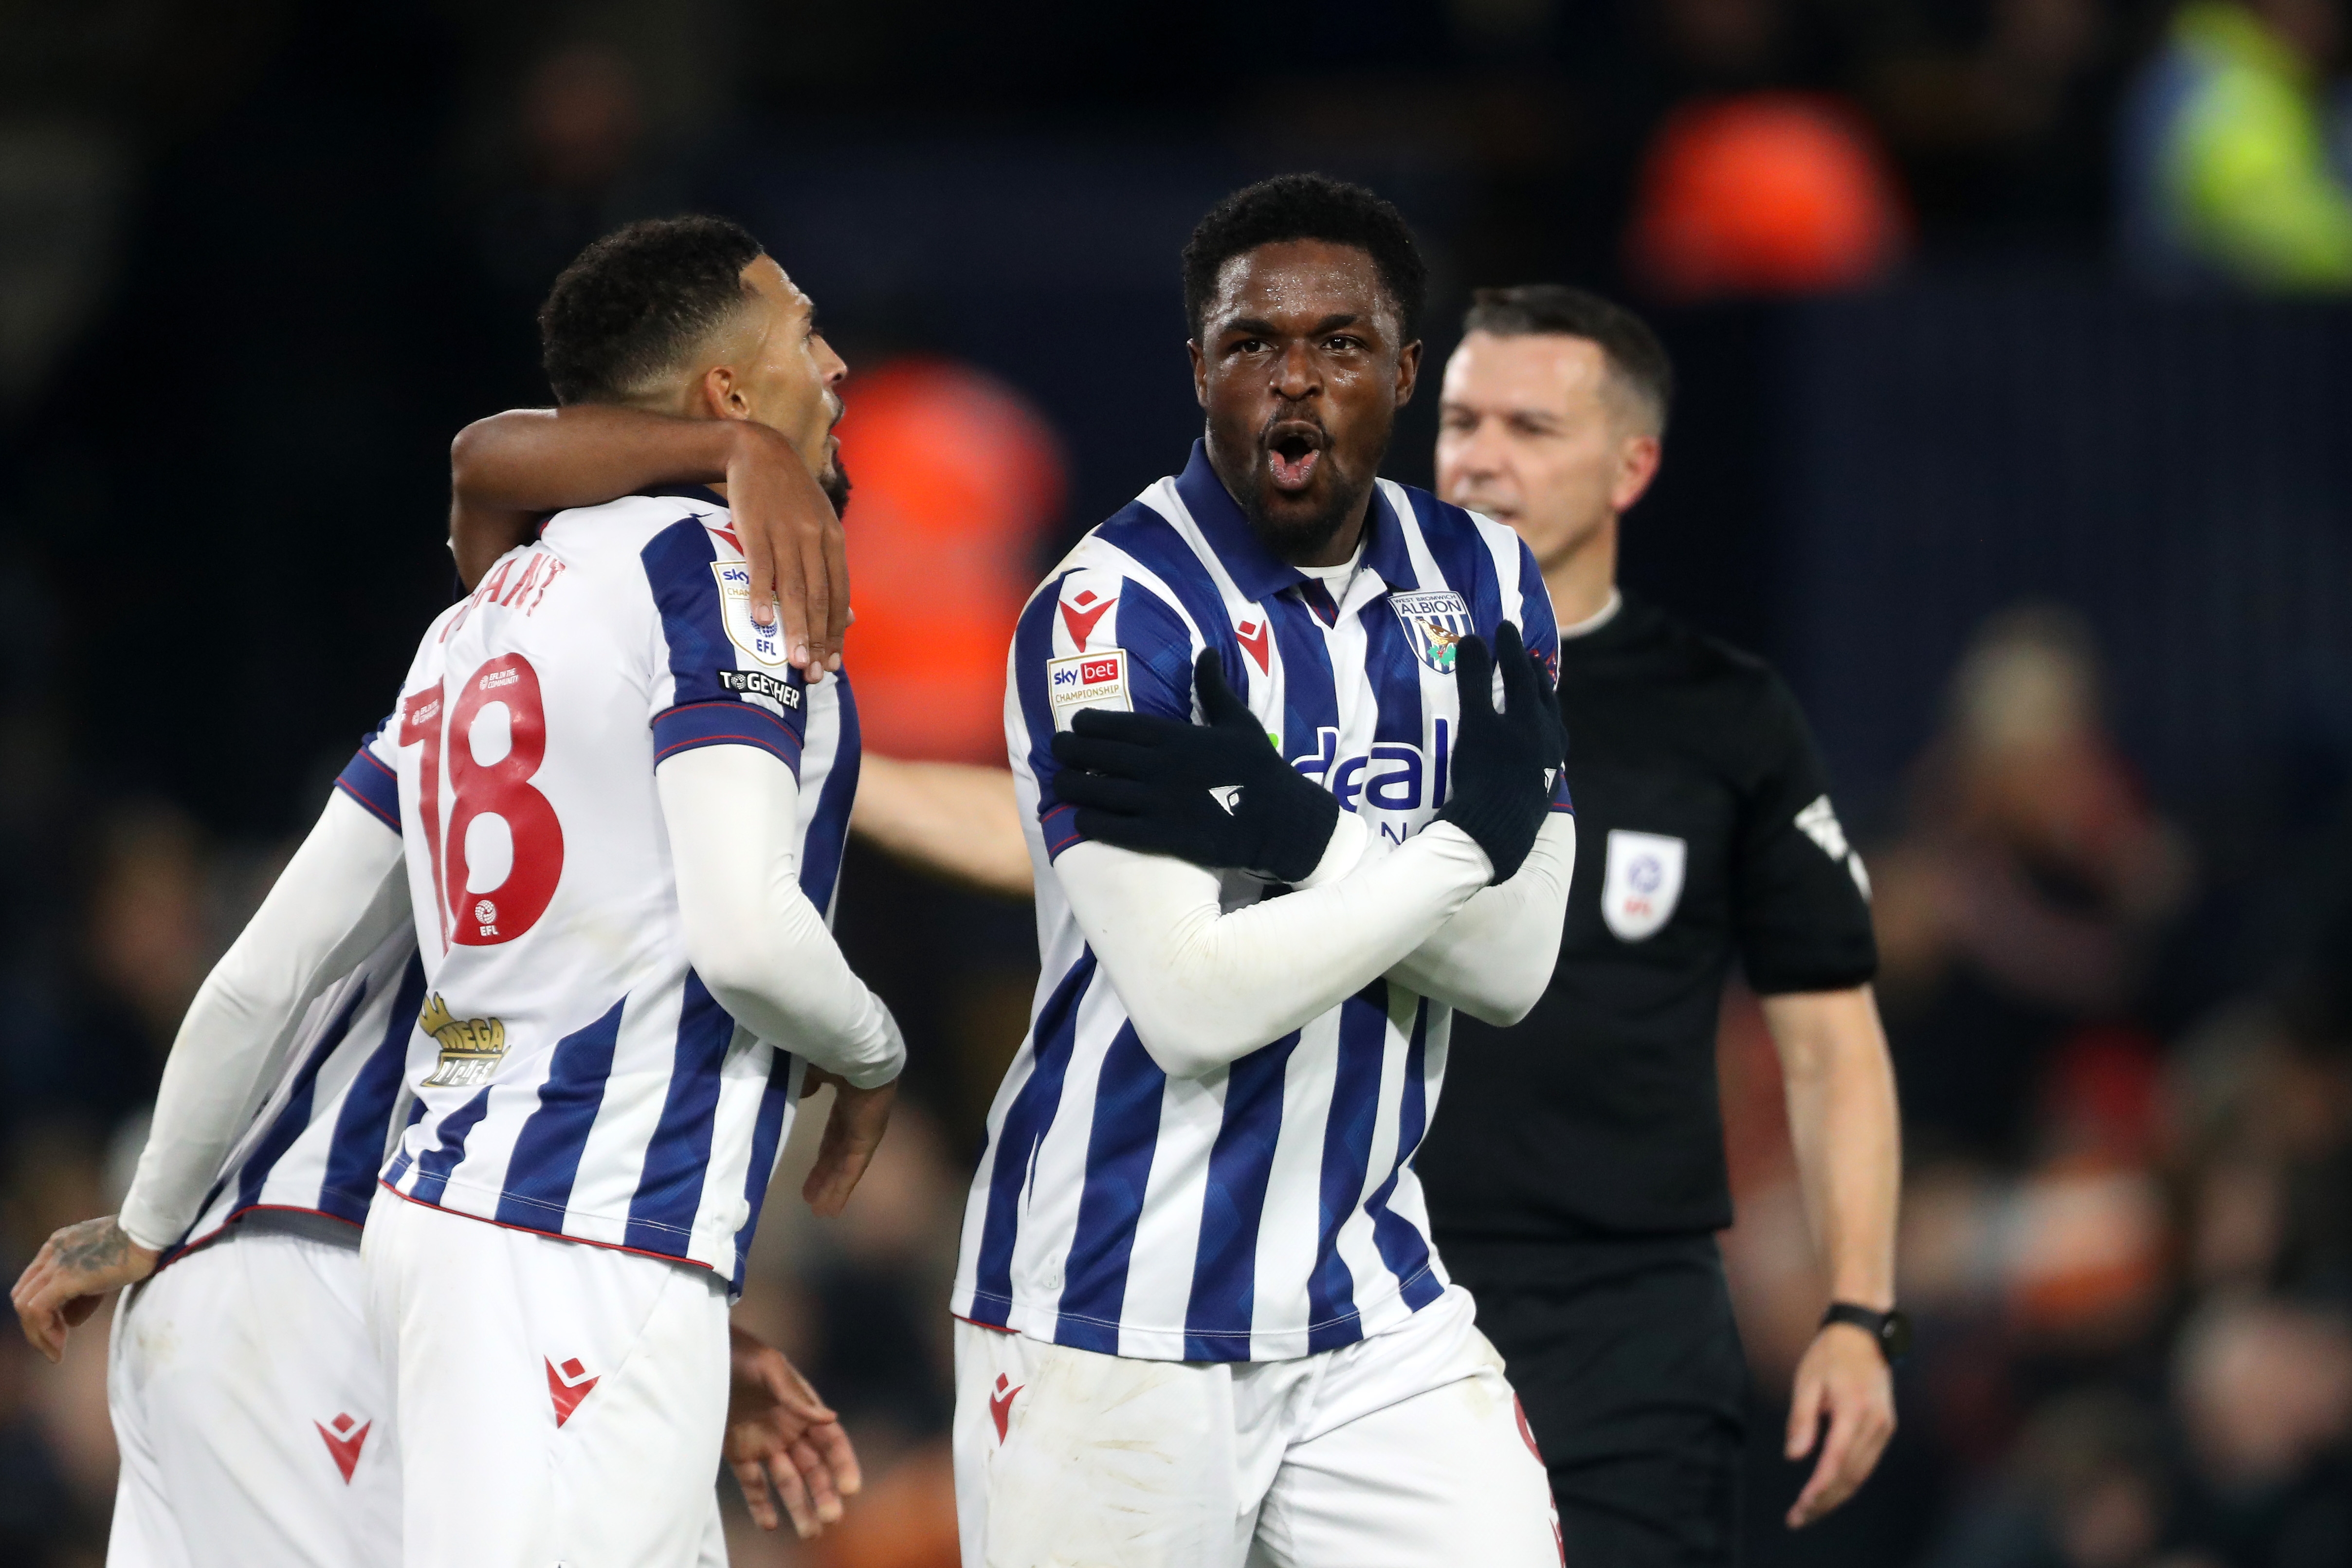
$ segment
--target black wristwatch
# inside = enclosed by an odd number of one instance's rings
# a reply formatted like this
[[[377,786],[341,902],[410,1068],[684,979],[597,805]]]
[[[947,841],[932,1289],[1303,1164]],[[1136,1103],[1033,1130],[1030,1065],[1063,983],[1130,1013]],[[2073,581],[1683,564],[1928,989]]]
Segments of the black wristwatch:
[[[1848,1302],[1832,1302],[1821,1321],[1823,1328],[1834,1323],[1845,1323],[1860,1328],[1872,1336],[1889,1365],[1898,1364],[1909,1352],[1912,1345],[1912,1328],[1909,1319],[1898,1309],[1882,1312]]]

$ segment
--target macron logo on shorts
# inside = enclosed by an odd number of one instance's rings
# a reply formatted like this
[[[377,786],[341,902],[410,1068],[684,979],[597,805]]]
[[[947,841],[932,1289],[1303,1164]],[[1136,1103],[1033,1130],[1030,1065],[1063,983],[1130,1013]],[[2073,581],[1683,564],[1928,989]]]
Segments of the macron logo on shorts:
[[[351,1482],[365,1440],[372,1428],[373,1422],[358,1423],[347,1413],[339,1413],[332,1424],[314,1423],[347,1485]]]
[[[1013,1399],[1026,1385],[1014,1385],[1008,1388],[1009,1377],[1000,1374],[996,1385],[996,1392],[991,1395],[989,1402],[990,1410],[1002,1445],[1005,1439],[1008,1428],[1010,1409]]]
[[[567,1360],[560,1368],[550,1359],[544,1358],[550,1392],[559,1429],[564,1425],[598,1382],[598,1378],[586,1373],[582,1361],[575,1357]]]

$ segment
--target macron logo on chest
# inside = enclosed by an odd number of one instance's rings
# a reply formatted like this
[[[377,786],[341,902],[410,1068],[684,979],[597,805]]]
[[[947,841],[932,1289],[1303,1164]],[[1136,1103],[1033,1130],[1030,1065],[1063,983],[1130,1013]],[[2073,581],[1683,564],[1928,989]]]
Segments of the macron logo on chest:
[[[1270,674],[1270,626],[1264,618],[1237,623],[1235,628],[1237,639],[1263,674]]]
[[[1066,626],[1077,648],[1082,651],[1086,649],[1091,634],[1105,613],[1117,603],[1117,596],[1103,598],[1090,590],[1083,590],[1071,600],[1063,602],[1059,606]]]

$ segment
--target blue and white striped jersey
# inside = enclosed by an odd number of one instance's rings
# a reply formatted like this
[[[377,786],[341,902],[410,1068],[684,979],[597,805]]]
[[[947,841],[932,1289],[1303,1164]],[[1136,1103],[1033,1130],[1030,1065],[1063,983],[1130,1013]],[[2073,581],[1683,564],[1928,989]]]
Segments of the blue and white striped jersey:
[[[764,748],[793,768],[799,783],[800,883],[815,908],[830,913],[857,768],[856,713],[845,679],[835,675],[809,686],[749,613],[749,576],[723,501],[698,489],[558,513],[535,545],[511,552],[428,630],[376,753],[394,769],[426,984],[420,1023],[437,1048],[383,1180],[404,1196],[509,1226],[703,1264],[737,1283],[804,1070],[794,1056],[738,1026],[688,966],[654,767],[661,758],[707,744]]]
[[[228,1154],[187,1230],[164,1252],[164,1264],[213,1239],[247,1214],[257,1211],[308,1212],[362,1226],[401,1114],[410,1103],[404,1083],[420,1043],[428,1053],[433,1043],[415,1027],[425,983],[413,930],[404,926],[312,1001],[299,1021],[277,1081]],[[396,781],[371,749],[378,737],[371,734],[338,777],[335,785],[397,837],[400,832]]]
[[[408,1100],[404,1081],[419,1041],[428,1055],[432,1045],[415,1027],[425,980],[413,931],[403,929],[383,942],[360,965],[316,997],[304,1015],[277,1084],[229,1154],[188,1231],[166,1251],[165,1263],[212,1239],[245,1215],[259,1210],[307,1212],[362,1226],[401,1112]]]
[[[1303,1027],[1203,1078],[1171,1079],[1152,1061],[1059,891],[1050,864],[1077,836],[1055,794],[1050,735],[1082,707],[1105,705],[1193,720],[1192,662],[1208,647],[1286,757],[1393,843],[1421,830],[1445,798],[1449,744],[1458,727],[1454,645],[1513,620],[1540,663],[1556,671],[1559,637],[1534,559],[1509,530],[1410,489],[1381,481],[1370,509],[1362,563],[1340,598],[1262,546],[1196,444],[1188,466],[1087,534],[1024,609],[1011,657],[1005,727],[1036,868],[1042,970],[1030,1030],[992,1107],[986,1148],[967,1207],[953,1310],[961,1317],[1064,1344],[1146,1359],[1283,1360],[1340,1346],[1398,1324],[1445,1289],[1411,1159],[1427,1126],[1444,1076],[1451,1009],[1381,980]],[[1244,878],[1227,878],[1228,908],[1263,891]]]

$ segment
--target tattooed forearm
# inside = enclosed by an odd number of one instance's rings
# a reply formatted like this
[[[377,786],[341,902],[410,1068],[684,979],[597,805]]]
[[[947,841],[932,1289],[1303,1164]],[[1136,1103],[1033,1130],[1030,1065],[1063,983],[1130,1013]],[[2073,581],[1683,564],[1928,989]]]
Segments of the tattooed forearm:
[[[57,1232],[52,1239],[60,1267],[80,1272],[93,1272],[119,1267],[129,1256],[130,1241],[112,1215],[82,1222]]]

